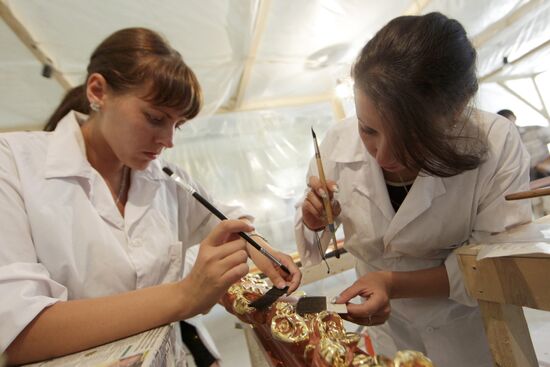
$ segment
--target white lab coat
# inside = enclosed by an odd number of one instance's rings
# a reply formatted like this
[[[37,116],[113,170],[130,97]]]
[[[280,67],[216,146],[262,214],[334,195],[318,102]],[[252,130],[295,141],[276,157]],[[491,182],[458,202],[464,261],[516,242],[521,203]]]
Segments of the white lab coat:
[[[70,300],[105,296],[178,280],[182,277],[185,251],[190,246],[200,242],[219,220],[186,192],[182,190],[161,170],[165,164],[209,200],[213,200],[184,171],[159,159],[155,160],[143,171],[132,171],[131,186],[123,218],[120,213],[104,180],[86,159],[84,141],[77,121],[86,118],[72,111],[60,123],[55,132],[20,132],[0,134],[0,295],[0,352],[4,350],[41,310],[61,300]],[[230,218],[244,217],[239,208],[227,206],[213,202]]]
[[[356,117],[335,125],[329,130],[321,146],[321,153],[327,178],[337,181],[339,188],[338,199],[343,210],[338,219],[343,225],[345,237],[344,247],[357,258],[356,269],[358,276],[377,270],[410,271],[435,267],[445,263],[450,285],[450,299],[391,299],[391,317],[382,327],[369,327],[369,334],[374,337],[375,351],[392,356],[397,349],[413,349],[426,353],[437,366],[453,367],[464,366],[493,366],[476,301],[467,295],[454,250],[467,241],[476,241],[491,233],[500,232],[513,225],[530,221],[531,215],[529,201],[504,201],[505,193],[528,189],[529,157],[513,124],[499,116],[475,110],[472,119],[488,137],[489,148],[487,160],[478,168],[447,178],[419,175],[396,214],[391,204],[381,169],[374,158],[369,155],[358,134]],[[299,253],[305,266],[321,262],[319,251],[313,244],[313,233],[302,224],[301,201],[297,204],[295,230]],[[308,174],[317,176],[316,164],[312,160]]]

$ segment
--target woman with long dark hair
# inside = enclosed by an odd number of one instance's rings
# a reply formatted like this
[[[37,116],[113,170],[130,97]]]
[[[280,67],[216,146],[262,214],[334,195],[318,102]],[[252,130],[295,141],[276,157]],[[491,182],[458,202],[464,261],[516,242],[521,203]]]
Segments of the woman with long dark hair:
[[[423,16],[403,16],[390,21],[364,46],[353,67],[356,116],[336,125],[328,131],[321,147],[326,176],[331,179],[328,193],[322,190],[313,161],[308,173],[309,187],[296,215],[296,237],[304,265],[321,261],[321,255],[315,242],[315,233],[324,229],[326,222],[322,201],[323,196],[330,195],[337,219],[343,226],[345,238],[344,246],[356,259],[357,281],[341,293],[336,303],[348,303],[348,320],[367,326],[378,353],[393,355],[396,350],[413,349],[427,354],[437,366],[493,366],[477,302],[467,294],[454,250],[459,246],[531,219],[529,202],[508,202],[503,199],[506,193],[528,189],[529,157],[522,145],[516,128],[503,117],[473,109],[472,102],[478,88],[475,72],[476,52],[460,23],[439,13],[431,13]],[[363,297],[360,304],[349,303],[356,296]],[[318,233],[324,246],[328,236]]]

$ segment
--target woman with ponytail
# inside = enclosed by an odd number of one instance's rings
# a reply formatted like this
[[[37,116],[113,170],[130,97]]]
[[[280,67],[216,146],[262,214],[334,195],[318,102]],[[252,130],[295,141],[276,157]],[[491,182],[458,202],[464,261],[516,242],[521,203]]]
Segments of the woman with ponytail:
[[[0,353],[4,351],[10,364],[23,364],[80,351],[206,312],[215,304],[228,287],[248,272],[248,256],[278,286],[289,285],[289,293],[298,287],[301,275],[290,257],[264,244],[273,255],[289,268],[292,275],[283,277],[266,258],[242,241],[237,232],[253,232],[249,217],[238,208],[215,204],[232,219],[220,222],[187,193],[182,191],[161,169],[167,166],[209,200],[214,201],[185,171],[158,158],[163,149],[172,147],[175,129],[197,115],[201,107],[202,95],[196,76],[184,62],[180,54],[155,32],[141,27],[119,30],[107,38],[92,53],[84,84],[70,91],[48,121],[43,132],[21,132],[0,134],[0,222],[3,228],[0,237]],[[194,266],[182,280],[183,261],[187,247],[198,243],[200,247]]]

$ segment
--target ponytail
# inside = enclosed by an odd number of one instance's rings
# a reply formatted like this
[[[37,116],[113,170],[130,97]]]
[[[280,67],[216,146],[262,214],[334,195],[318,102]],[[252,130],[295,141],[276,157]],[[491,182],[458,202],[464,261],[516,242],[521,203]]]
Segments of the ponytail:
[[[90,113],[89,103],[86,97],[85,90],[85,85],[80,85],[68,91],[63,99],[52,115],[51,115],[43,129],[45,131],[51,131],[55,130],[59,121],[67,114],[72,110],[86,114]]]

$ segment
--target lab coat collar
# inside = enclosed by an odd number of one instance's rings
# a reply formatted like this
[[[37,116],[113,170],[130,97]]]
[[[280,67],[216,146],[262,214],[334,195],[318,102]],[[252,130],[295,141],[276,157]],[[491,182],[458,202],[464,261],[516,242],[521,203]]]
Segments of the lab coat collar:
[[[391,221],[395,213],[395,212],[391,204],[382,171],[379,166],[369,154],[366,158],[359,170],[361,179],[359,182],[353,184],[353,188],[364,195],[375,205],[388,221]]]
[[[160,181],[169,179],[168,175],[161,170],[166,165],[159,159],[154,159],[147,167],[147,168],[141,171],[136,171],[136,175],[144,179],[151,181]]]
[[[330,155],[330,159],[336,162],[347,164],[358,164],[359,166],[354,168],[361,179],[352,184],[353,189],[367,197],[379,210],[390,223],[384,239],[384,243],[388,243],[402,229],[429,208],[433,200],[447,192],[442,178],[420,174],[417,178],[405,200],[402,204],[397,214],[391,204],[382,171],[380,167],[366,149],[357,131],[356,118],[354,122],[342,127],[349,130],[342,134],[338,134],[338,138]]]
[[[57,128],[53,132],[48,144],[45,171],[45,178],[78,177],[82,177],[90,179],[92,175],[92,168],[86,157],[85,144],[78,120],[84,121],[88,116],[72,111],[59,121]]]
[[[442,178],[420,174],[416,179],[408,194],[390,224],[384,236],[384,244],[389,244],[394,237],[405,227],[428,209],[431,205],[434,199],[445,194],[446,189]]]
[[[59,121],[58,125],[53,132],[48,144],[46,161],[45,178],[48,179],[58,178],[63,179],[75,177],[84,178],[80,183],[86,194],[100,216],[105,220],[118,228],[122,228],[124,224],[123,219],[111,198],[107,187],[104,182],[98,180],[99,174],[93,168],[87,159],[84,139],[80,127],[80,122],[85,120],[88,116],[72,111]]]
[[[128,197],[125,209],[125,220],[128,231],[132,230],[134,226],[145,214],[151,206],[163,180],[168,180],[169,178],[162,170],[162,163],[158,158],[149,164],[147,168],[141,171],[132,171],[132,180]]]
[[[362,169],[365,173],[362,174],[365,179],[353,185],[353,188],[367,197],[379,210],[384,216],[389,224],[384,236],[384,243],[387,244],[405,227],[428,209],[431,205],[434,199],[445,194],[446,189],[442,178],[433,176],[421,175],[417,177],[405,199],[396,214],[391,203],[382,171],[378,165],[372,160],[365,163]],[[367,179],[370,184],[366,185]]]

